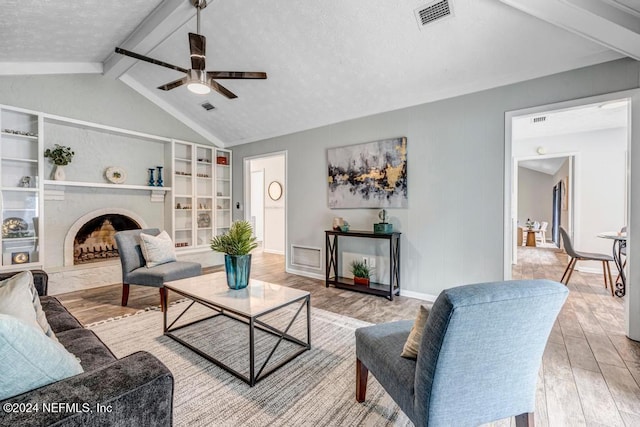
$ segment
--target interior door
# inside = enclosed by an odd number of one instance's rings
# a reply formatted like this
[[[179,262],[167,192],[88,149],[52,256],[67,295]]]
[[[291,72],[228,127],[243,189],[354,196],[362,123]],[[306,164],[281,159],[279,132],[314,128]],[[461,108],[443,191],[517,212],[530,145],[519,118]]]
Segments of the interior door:
[[[560,247],[560,234],[561,218],[562,188],[562,181],[559,181],[553,188],[552,227],[552,239],[556,246]]]

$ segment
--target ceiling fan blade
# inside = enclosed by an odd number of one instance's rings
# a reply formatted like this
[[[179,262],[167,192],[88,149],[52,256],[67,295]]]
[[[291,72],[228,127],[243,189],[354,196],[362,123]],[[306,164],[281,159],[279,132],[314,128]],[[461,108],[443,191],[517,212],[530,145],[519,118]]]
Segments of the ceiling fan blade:
[[[158,89],[164,90],[167,91],[175,88],[187,83],[189,78],[185,77],[180,79],[179,79],[158,87]]]
[[[236,95],[218,83],[212,80],[209,80],[209,83],[212,88],[218,92],[222,94],[228,98],[231,99],[237,98],[237,95]]]
[[[241,72],[219,71],[212,71],[207,73],[207,77],[215,79],[267,79],[267,74],[264,72]]]
[[[191,59],[191,68],[198,70],[204,70],[205,68],[206,37],[204,36],[193,33],[189,33],[189,40]]]
[[[183,72],[184,73],[188,73],[187,69],[180,67],[161,61],[151,58],[123,49],[116,47],[115,52],[120,54],[151,63],[157,65]]]

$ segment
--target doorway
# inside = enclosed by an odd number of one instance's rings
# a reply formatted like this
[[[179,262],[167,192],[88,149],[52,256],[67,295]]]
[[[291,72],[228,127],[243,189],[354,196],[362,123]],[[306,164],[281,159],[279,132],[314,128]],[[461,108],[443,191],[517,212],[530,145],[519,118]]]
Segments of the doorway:
[[[252,223],[255,235],[263,251],[269,253],[285,255],[286,239],[286,201],[287,197],[286,180],[286,152],[278,152],[244,159],[245,193],[245,219]]]

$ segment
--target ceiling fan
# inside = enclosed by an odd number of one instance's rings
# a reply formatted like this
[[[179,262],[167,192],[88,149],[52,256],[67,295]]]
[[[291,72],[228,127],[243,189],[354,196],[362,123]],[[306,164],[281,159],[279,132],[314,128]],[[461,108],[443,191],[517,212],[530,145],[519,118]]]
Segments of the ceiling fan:
[[[215,71],[205,71],[205,62],[206,40],[205,36],[200,35],[200,11],[207,6],[207,0],[190,0],[197,11],[197,33],[189,33],[189,40],[191,64],[191,69],[187,69],[116,47],[115,52],[120,54],[182,72],[187,76],[158,87],[158,89],[167,91],[186,84],[188,89],[192,92],[199,94],[208,94],[212,89],[216,91],[230,99],[237,98],[235,94],[214,80],[221,79],[266,79],[268,75],[264,72]]]

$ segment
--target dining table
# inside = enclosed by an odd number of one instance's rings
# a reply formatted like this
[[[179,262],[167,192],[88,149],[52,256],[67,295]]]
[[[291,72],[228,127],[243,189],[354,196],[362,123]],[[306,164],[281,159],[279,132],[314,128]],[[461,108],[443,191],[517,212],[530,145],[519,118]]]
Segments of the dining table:
[[[618,297],[623,297],[626,293],[626,276],[624,271],[624,267],[622,259],[622,251],[627,245],[627,232],[604,232],[598,234],[597,237],[612,240],[613,242],[613,247],[612,252],[613,258],[619,273],[618,277],[615,284],[615,295]]]

